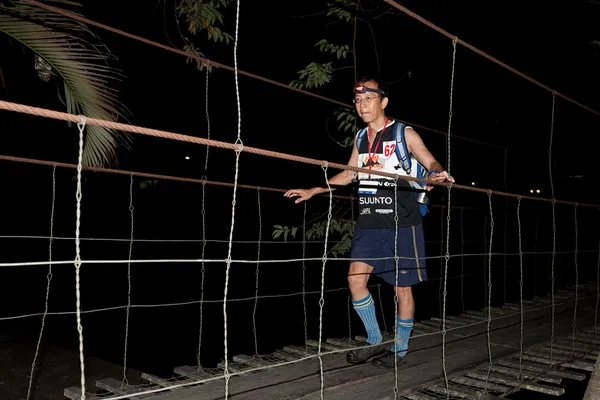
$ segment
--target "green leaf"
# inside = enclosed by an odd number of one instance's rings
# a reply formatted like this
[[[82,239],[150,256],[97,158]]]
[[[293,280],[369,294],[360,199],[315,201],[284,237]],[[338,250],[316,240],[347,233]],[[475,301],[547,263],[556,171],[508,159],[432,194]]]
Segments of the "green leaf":
[[[296,238],[294,237],[296,237],[296,232],[297,234],[298,227],[292,227],[291,233],[292,237]]]
[[[120,72],[108,66],[107,62],[114,57],[99,45],[85,40],[84,36],[94,38],[93,33],[84,25],[67,17],[29,5],[23,1],[11,1],[12,7],[0,7],[0,31],[32,52],[38,57],[36,67],[43,68],[44,79],[56,77],[64,82],[65,96],[68,111],[73,114],[81,114],[87,117],[114,121],[125,118],[126,108],[118,101],[115,83],[119,82],[122,76]],[[116,147],[129,145],[129,135],[100,127],[87,125],[86,130],[83,164],[93,166],[101,166],[116,162]],[[66,4],[71,2],[60,1]]]
[[[284,241],[287,241],[287,237],[288,237],[289,230],[286,228],[284,232]]]
[[[276,239],[280,237],[283,232],[282,230],[277,230],[279,231],[274,231],[273,234],[273,239]]]
[[[331,62],[322,64],[314,62],[311,62],[304,70],[298,71],[299,77],[298,81],[292,81],[291,86],[301,88],[309,88],[307,89],[317,88],[331,81],[333,68],[332,67]]]

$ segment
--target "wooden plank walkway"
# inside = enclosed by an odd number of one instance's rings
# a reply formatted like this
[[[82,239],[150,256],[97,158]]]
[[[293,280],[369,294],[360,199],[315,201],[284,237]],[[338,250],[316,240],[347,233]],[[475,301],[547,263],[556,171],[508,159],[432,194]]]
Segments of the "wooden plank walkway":
[[[594,320],[595,288],[583,285],[579,289],[577,320],[578,334],[571,338],[574,300],[574,291],[561,292],[563,304],[557,305],[555,311],[555,344],[552,365],[550,361],[549,339],[551,310],[548,299],[536,298],[525,305],[524,344],[528,360],[522,363],[523,381],[519,381],[519,363],[520,315],[513,305],[493,309],[490,329],[491,349],[494,360],[486,388],[492,395],[501,397],[516,390],[528,390],[561,395],[565,390],[559,385],[563,379],[584,379],[585,375],[572,370],[588,371],[593,365],[591,358],[597,354],[593,332],[581,330],[589,329]],[[287,346],[271,355],[259,358],[242,355],[234,356],[229,365],[229,373],[240,372],[229,380],[229,400],[273,399],[320,399],[321,378],[318,357],[278,367],[251,372],[243,372],[255,368],[260,368],[316,354],[315,341],[308,340],[307,347]],[[452,326],[447,326],[446,357],[450,399],[473,398],[483,392],[488,371],[487,328],[486,311],[466,311],[464,316],[451,316]],[[446,398],[446,386],[443,380],[442,365],[441,334],[434,328],[442,324],[438,319],[422,322],[414,329],[406,364],[398,370],[398,399],[426,399]],[[345,362],[346,352],[342,351],[335,354],[322,355],[325,398],[329,400],[346,399],[393,399],[394,371],[380,369],[368,364],[356,366]],[[192,384],[185,387],[128,397],[132,399],[169,400],[213,400],[224,399],[223,369],[203,370],[187,366],[174,368],[175,376],[166,379],[144,374],[150,384],[142,386],[144,391],[164,388],[179,384]],[[322,343],[323,352],[343,350],[360,344],[362,338],[358,337],[353,340],[332,338]],[[89,398],[139,393],[140,387],[118,388],[108,394],[89,393]],[[64,393],[68,398],[79,399],[77,388],[67,388]],[[212,381],[197,384],[197,380],[216,378]],[[102,385],[106,391],[110,386]]]

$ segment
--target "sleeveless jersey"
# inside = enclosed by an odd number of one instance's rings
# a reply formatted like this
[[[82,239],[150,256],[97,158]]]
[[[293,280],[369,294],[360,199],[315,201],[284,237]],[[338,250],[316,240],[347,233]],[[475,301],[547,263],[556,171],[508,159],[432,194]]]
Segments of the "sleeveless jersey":
[[[406,180],[397,180],[396,195],[394,193],[395,182],[394,178],[358,172],[359,190],[359,216],[356,223],[356,228],[395,228],[394,216],[396,211],[394,202],[396,196],[397,202],[398,228],[421,224],[422,220],[420,209],[412,188]],[[389,119],[385,131],[378,131],[371,144],[366,136],[358,148],[358,167],[368,169],[370,165],[373,171],[383,171],[395,174],[406,175],[400,164],[395,151],[396,142],[394,134],[394,127],[395,121]],[[369,145],[371,145],[371,161],[369,157]]]

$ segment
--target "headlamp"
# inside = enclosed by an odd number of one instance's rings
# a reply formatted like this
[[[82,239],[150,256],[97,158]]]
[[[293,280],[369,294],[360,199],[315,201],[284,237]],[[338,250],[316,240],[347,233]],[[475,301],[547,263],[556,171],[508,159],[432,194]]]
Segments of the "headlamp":
[[[379,94],[380,96],[385,97],[385,93],[383,90],[376,88],[371,88],[364,85],[358,85],[354,87],[354,93],[357,94],[363,94],[367,92],[371,92]]]

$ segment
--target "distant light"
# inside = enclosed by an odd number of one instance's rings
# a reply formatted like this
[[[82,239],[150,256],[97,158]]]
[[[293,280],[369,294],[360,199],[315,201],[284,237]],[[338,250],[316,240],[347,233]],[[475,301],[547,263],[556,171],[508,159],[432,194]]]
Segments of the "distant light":
[[[475,182],[472,182],[471,185],[474,186],[475,186]]]
[[[536,192],[537,193],[539,194],[540,193],[540,189],[537,189]]]
[[[534,190],[532,189],[531,188],[530,193],[534,193]]]
[[[188,160],[191,158],[188,156],[186,156],[185,159]]]

